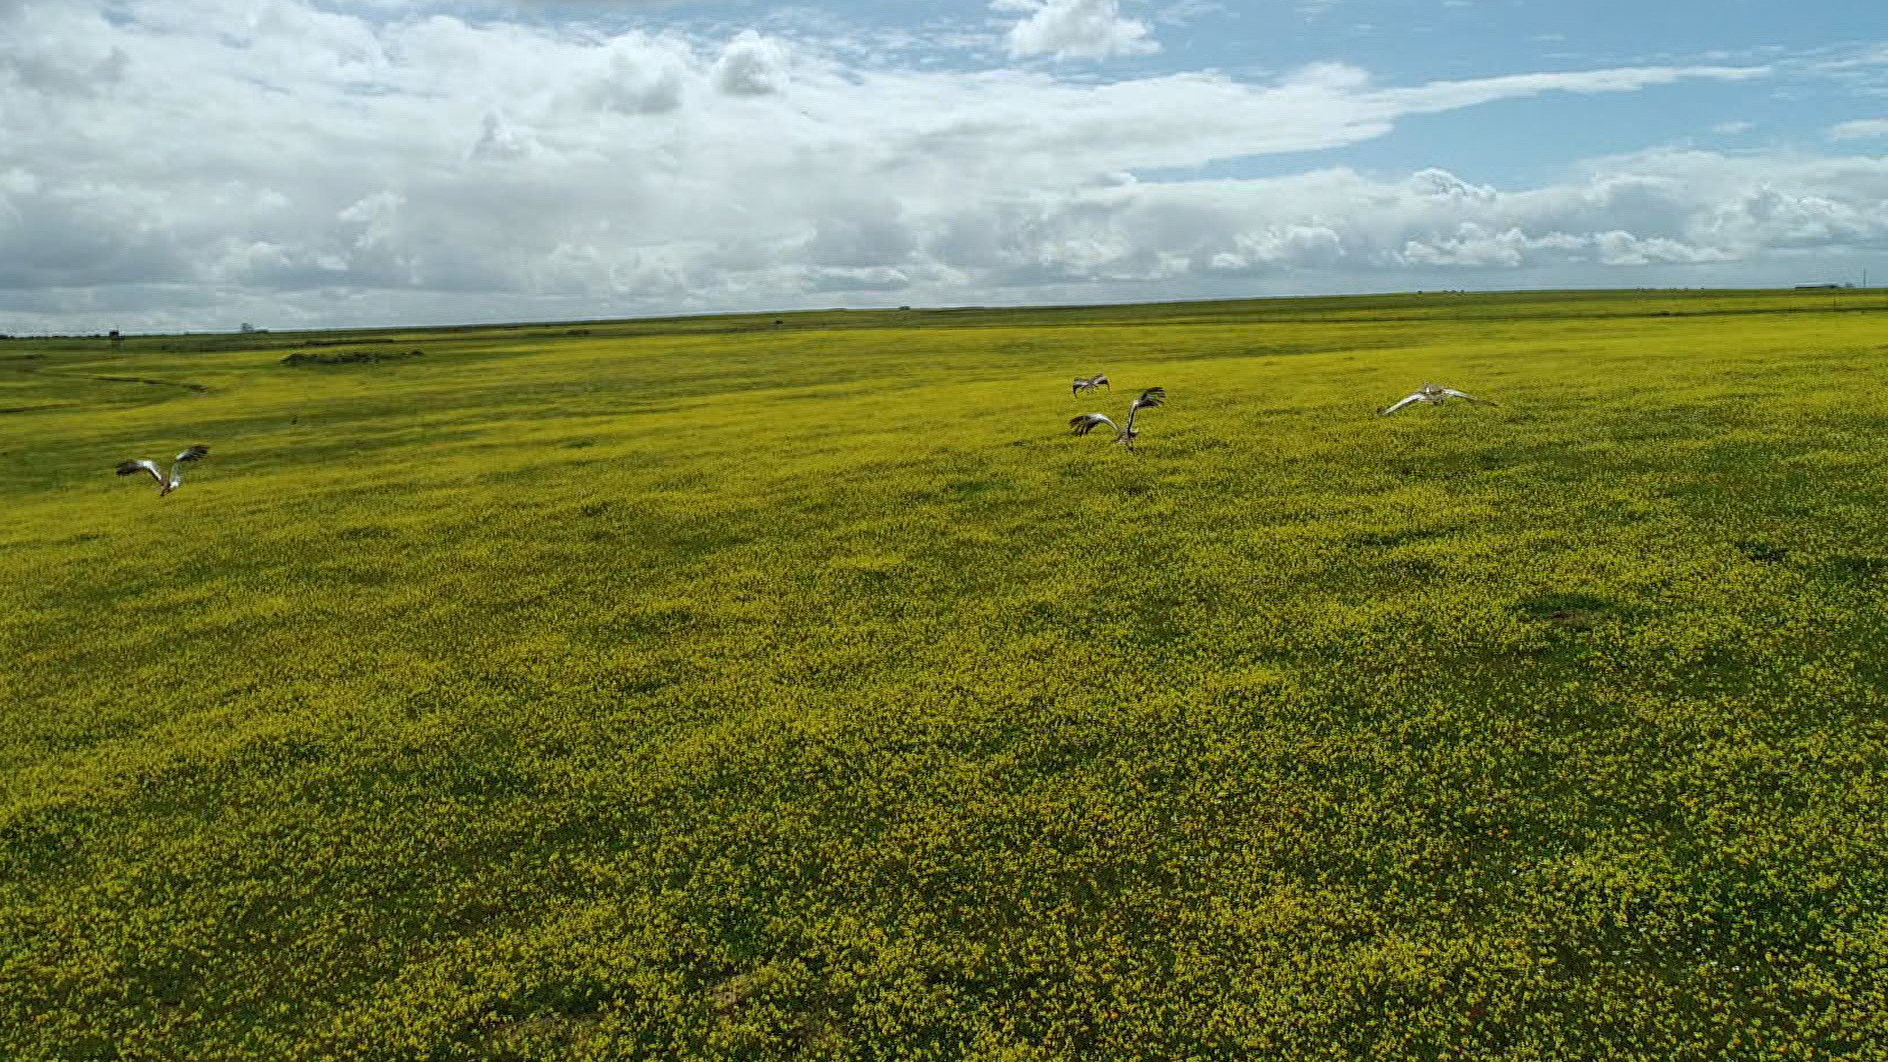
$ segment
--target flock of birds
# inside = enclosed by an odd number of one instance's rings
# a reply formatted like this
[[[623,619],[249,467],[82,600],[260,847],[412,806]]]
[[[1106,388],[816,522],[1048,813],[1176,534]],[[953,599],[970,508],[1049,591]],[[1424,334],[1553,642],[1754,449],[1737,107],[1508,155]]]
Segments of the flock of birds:
[[[1085,413],[1072,418],[1069,423],[1075,436],[1086,436],[1104,424],[1116,432],[1114,442],[1123,446],[1129,453],[1136,453],[1134,444],[1140,433],[1134,424],[1141,410],[1165,405],[1166,392],[1162,386],[1146,388],[1129,406],[1124,425],[1101,413]],[[209,446],[199,444],[190,446],[175,456],[167,473],[152,459],[127,460],[116,467],[118,476],[134,476],[141,472],[149,474],[159,487],[159,497],[167,496],[181,485],[183,465],[201,459],[209,453]],[[1475,397],[1457,389],[1426,382],[1414,392],[1378,412],[1379,416],[1392,414],[1411,405],[1422,403],[1442,404],[1452,400],[1464,400],[1473,404],[1498,405],[1491,401]],[[1105,373],[1089,377],[1076,377],[1073,382],[1073,396],[1102,387],[1113,388]]]
[[[1086,436],[1104,423],[1117,432],[1115,442],[1124,446],[1128,452],[1135,453],[1134,444],[1140,433],[1135,427],[1135,419],[1140,409],[1163,406],[1166,395],[1164,387],[1152,387],[1145,390],[1130,404],[1125,425],[1117,425],[1112,419],[1101,413],[1085,413],[1072,418],[1069,422],[1075,436]],[[1460,390],[1432,383],[1425,383],[1414,392],[1377,412],[1378,416],[1387,416],[1414,404],[1444,404],[1452,400],[1461,400],[1474,404],[1495,406],[1499,403],[1473,396]],[[1105,373],[1090,377],[1075,377],[1073,383],[1073,396],[1101,387],[1113,388]]]

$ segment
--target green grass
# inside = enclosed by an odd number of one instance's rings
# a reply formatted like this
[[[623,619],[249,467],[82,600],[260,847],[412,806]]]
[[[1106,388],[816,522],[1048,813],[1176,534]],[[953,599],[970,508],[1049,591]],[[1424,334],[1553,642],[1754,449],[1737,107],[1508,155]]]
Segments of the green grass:
[[[285,334],[0,342],[0,504],[0,1055],[12,1059],[1356,1059],[1888,1058],[1888,344],[1876,293],[1651,292],[1412,296],[1037,310],[868,311],[318,335]],[[1144,415],[1140,458],[1064,425],[1159,384],[1170,403]],[[170,498],[110,468],[201,442],[213,449]],[[1503,403],[1371,413],[1429,378]],[[386,344],[425,357],[363,364],[284,366],[284,355]],[[1067,380],[1100,370],[1117,390],[1071,399]]]

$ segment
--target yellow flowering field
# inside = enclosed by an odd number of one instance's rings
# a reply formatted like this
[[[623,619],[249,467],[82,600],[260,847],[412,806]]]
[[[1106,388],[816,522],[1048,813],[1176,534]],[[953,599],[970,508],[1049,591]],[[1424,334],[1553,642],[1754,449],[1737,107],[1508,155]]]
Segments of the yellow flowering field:
[[[861,311],[431,331],[0,341],[0,972],[0,1057],[19,1060],[904,1059],[915,1060],[1888,1058],[1888,297],[1864,291],[1414,295],[1132,307]],[[1137,455],[1066,424],[1089,410],[1117,418],[1150,385],[1168,402],[1141,414]],[[209,445],[168,498],[115,464]],[[1374,412],[1430,379],[1500,403]],[[1113,389],[1072,397],[1069,380],[1100,371]]]

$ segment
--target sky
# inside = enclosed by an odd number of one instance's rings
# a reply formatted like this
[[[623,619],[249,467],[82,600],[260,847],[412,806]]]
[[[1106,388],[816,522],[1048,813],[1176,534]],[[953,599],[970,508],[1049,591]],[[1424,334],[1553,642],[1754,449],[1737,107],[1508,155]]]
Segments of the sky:
[[[0,333],[199,331],[555,320],[826,307],[1053,304],[1441,289],[1749,286],[1888,281],[1888,5],[1876,0],[942,0],[926,3],[626,0],[0,0]]]

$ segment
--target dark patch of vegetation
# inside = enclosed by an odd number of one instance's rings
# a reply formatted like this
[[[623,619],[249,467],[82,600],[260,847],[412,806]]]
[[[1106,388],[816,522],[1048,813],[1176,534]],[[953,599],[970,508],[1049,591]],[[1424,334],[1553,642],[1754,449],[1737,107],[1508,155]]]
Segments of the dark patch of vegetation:
[[[1514,610],[1526,618],[1574,630],[1589,630],[1608,617],[1619,614],[1621,608],[1612,601],[1592,595],[1577,593],[1550,593],[1526,599],[1516,604]]]
[[[1755,540],[1745,540],[1735,543],[1735,547],[1748,559],[1755,562],[1772,564],[1784,562],[1790,553],[1790,549]]]
[[[423,356],[424,352],[419,349],[411,349],[403,352],[392,351],[356,350],[332,354],[317,354],[306,352],[298,352],[290,354],[281,359],[281,363],[288,366],[372,363],[408,359]]]
[[[161,380],[137,377],[111,376],[88,376],[87,378],[111,382],[134,383],[163,387],[176,387],[200,393],[206,392],[210,389],[205,385],[184,381],[177,381]]]
[[[1430,528],[1411,528],[1392,531],[1373,531],[1356,533],[1346,536],[1343,541],[1350,545],[1377,548],[1387,548],[1445,536],[1452,533],[1450,529]]]
[[[988,492],[1001,486],[1000,481],[990,480],[958,480],[947,483],[946,490],[951,496],[962,498],[974,497]]]

